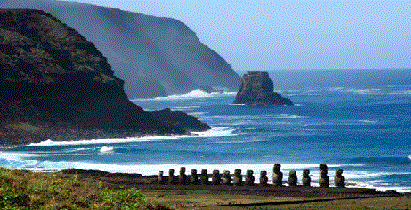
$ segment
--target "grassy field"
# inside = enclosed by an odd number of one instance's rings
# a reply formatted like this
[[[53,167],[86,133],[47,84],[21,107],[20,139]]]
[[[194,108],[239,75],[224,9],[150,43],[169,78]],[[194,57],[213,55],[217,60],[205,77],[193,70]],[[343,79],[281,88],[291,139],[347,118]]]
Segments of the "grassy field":
[[[121,190],[113,190],[103,187],[103,183],[99,182],[90,182],[80,181],[76,175],[67,176],[59,172],[51,172],[53,173],[43,172],[37,173],[24,170],[13,170],[0,168],[0,209],[64,209],[68,210],[75,209],[163,209],[169,209],[169,208],[154,202],[147,198],[138,190],[132,188]]]
[[[411,195],[400,195],[392,197],[371,197],[365,194],[362,198],[354,197],[299,197],[267,195],[259,195],[247,192],[240,194],[211,190],[153,190],[147,185],[139,190],[139,184],[133,184],[127,183],[118,177],[102,175],[100,177],[69,174],[61,172],[34,172],[26,170],[16,170],[0,168],[0,209],[64,209],[68,210],[75,209],[123,209],[127,210],[136,209],[215,209],[231,210],[233,209],[256,210],[283,209],[405,209],[411,209]],[[125,178],[133,181],[133,179]]]

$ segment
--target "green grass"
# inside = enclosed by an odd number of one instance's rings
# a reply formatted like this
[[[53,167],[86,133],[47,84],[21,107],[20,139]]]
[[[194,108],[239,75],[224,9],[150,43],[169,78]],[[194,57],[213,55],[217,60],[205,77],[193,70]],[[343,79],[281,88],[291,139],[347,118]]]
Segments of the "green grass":
[[[169,209],[168,207],[160,205],[152,200],[147,199],[140,191],[133,188],[121,190],[112,190],[103,187],[101,182],[90,182],[79,181],[78,176],[65,176],[58,172],[47,173],[43,172],[38,173],[25,170],[13,170],[0,168],[0,209],[20,209],[24,210],[37,209],[64,209],[68,210],[81,209],[122,209],[126,210],[139,209]]]

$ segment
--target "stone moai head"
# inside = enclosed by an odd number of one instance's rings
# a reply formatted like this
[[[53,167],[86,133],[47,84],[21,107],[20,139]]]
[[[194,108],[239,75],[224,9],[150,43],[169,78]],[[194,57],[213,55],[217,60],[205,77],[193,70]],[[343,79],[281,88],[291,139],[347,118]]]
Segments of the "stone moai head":
[[[319,181],[320,187],[327,188],[329,187],[329,181],[328,172],[328,168],[326,164],[320,164],[320,177]]]
[[[337,169],[336,172],[336,177],[342,177],[343,171],[343,169]]]
[[[261,171],[260,174],[260,184],[263,186],[267,186],[268,184],[268,182],[267,171]]]
[[[328,174],[328,166],[325,164],[320,164],[320,170],[322,171],[326,171]]]
[[[201,175],[205,176],[209,175],[207,173],[207,169],[202,169],[201,171]]]
[[[345,178],[341,175],[343,174],[343,170],[341,169],[337,169],[336,171],[335,178],[334,183],[335,181],[335,186],[340,188],[344,188],[345,186]]]
[[[253,174],[254,173],[253,170],[247,170],[246,177],[246,184],[251,186],[254,185],[255,180],[255,176],[254,178]]]
[[[311,177],[309,176],[310,172],[310,170],[308,169],[304,169],[303,172],[303,180],[302,178],[303,186],[305,186],[307,187],[311,186]]]
[[[289,171],[289,173],[288,182],[289,186],[296,186],[297,184],[297,178],[296,171],[293,170]]]
[[[190,183],[192,184],[196,184],[194,185],[198,184],[198,179],[197,170],[195,169],[191,169]]]
[[[201,172],[200,179],[200,183],[203,184],[208,184],[208,178],[207,169],[202,169]]]
[[[164,176],[164,171],[159,171],[158,179],[158,183],[162,184],[164,181],[163,174]]]
[[[236,169],[234,170],[233,185],[237,185],[238,186],[242,185],[242,182],[241,169]]]
[[[280,171],[280,169],[281,165],[279,164],[274,164],[273,171],[275,173],[281,172]]]
[[[186,168],[185,167],[181,167],[180,170],[180,174],[185,174]]]
[[[175,179],[174,175],[175,171],[174,169],[169,169],[169,175],[168,180],[169,184],[175,184]]]
[[[225,185],[230,185],[231,183],[231,178],[230,171],[228,170],[224,170],[222,177],[222,183]]]
[[[309,169],[304,169],[303,172],[303,177],[309,177],[310,171]]]
[[[219,170],[215,170],[213,171],[212,180],[212,184],[215,185],[219,185],[221,181],[220,173]]]
[[[280,164],[275,164],[273,168],[273,176],[272,180],[273,182],[273,186],[283,186],[282,183],[283,174],[282,173],[280,170]]]
[[[187,184],[187,175],[186,177],[185,172],[186,168],[185,167],[181,167],[180,171],[179,182],[181,184]]]
[[[234,175],[238,177],[241,176],[241,169],[235,169],[234,171]]]

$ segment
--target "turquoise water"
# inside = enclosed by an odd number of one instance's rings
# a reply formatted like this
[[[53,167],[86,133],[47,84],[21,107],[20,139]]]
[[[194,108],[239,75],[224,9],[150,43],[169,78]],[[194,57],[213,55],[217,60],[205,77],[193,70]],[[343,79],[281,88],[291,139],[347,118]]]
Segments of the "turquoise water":
[[[269,171],[269,177],[274,163],[281,163],[283,172],[286,176],[289,170],[296,170],[300,181],[304,167],[310,169],[314,183],[318,178],[318,164],[325,163],[329,165],[331,181],[336,168],[342,168],[349,186],[370,187],[382,190],[392,189],[402,191],[411,191],[411,117],[411,85],[393,82],[389,84],[379,83],[373,86],[362,87],[357,85],[353,87],[344,85],[303,88],[286,88],[276,90],[296,103],[296,107],[275,107],[231,105],[236,93],[208,93],[197,91],[185,95],[147,100],[138,100],[132,101],[147,110],[156,110],[168,107],[189,113],[212,126],[212,130],[189,137],[178,137],[174,136],[119,139],[106,139],[59,143],[51,140],[28,146],[6,149],[0,154],[0,165],[8,167],[40,169],[86,168],[128,173],[157,174],[159,170],[177,169],[184,165],[189,172],[191,168],[214,170],[254,169],[257,176],[261,170]]]

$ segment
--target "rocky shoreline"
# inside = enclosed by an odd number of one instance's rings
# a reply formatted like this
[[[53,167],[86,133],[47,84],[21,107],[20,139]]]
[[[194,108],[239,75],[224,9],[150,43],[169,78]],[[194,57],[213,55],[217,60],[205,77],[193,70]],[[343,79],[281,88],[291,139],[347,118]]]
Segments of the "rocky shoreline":
[[[192,131],[204,131],[211,128],[205,123],[201,123],[197,118],[181,112],[168,109],[151,112],[145,111],[140,107],[129,101],[124,91],[124,81],[116,77],[105,57],[98,51],[94,45],[77,32],[49,14],[39,10],[23,9],[0,9],[0,87],[0,145],[4,146],[23,145],[51,139],[55,141],[78,140],[101,138],[121,138],[133,136],[156,135],[188,135]]]

